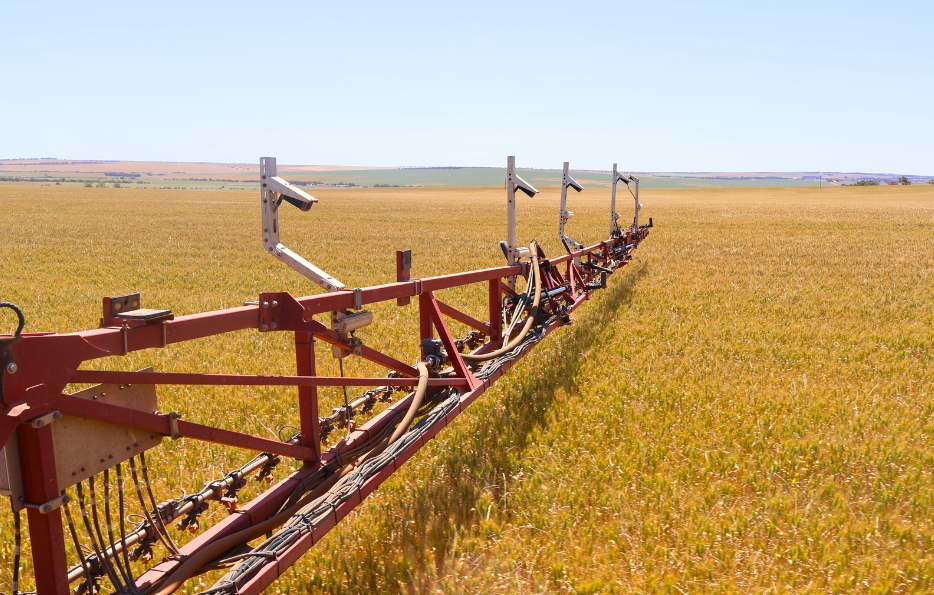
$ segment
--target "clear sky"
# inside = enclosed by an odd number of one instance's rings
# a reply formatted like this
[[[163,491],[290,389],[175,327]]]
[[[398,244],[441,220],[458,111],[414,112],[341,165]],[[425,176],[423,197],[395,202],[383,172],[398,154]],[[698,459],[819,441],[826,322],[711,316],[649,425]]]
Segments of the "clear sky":
[[[614,161],[631,171],[851,171],[934,174],[934,1],[843,2],[681,2],[642,0],[638,2],[280,2],[52,2],[3,0],[0,9],[0,156],[179,161],[256,162],[261,155],[276,155],[281,163],[363,165],[502,166],[511,153],[523,167],[558,167],[567,159],[575,169],[609,169]]]

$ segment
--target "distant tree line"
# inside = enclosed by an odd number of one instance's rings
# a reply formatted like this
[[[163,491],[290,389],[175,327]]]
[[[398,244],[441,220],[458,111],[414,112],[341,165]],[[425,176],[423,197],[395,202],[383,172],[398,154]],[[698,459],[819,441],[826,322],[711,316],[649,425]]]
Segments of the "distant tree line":
[[[863,179],[849,185],[856,186],[878,186],[882,183],[878,180],[872,179]],[[888,180],[887,185],[911,185],[912,183],[910,179],[906,176],[901,176],[896,180]],[[927,182],[929,184],[934,184],[934,179],[932,179]]]

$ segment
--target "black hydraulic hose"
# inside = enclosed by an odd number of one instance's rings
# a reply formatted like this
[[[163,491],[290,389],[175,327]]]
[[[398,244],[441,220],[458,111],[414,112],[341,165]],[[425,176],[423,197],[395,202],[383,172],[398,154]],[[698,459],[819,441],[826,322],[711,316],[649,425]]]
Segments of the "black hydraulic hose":
[[[23,313],[21,309],[17,306],[11,303],[7,302],[0,302],[0,308],[7,308],[13,310],[17,316],[18,320],[18,325],[16,330],[14,333],[14,337],[18,337],[20,336],[25,325],[25,318]]]

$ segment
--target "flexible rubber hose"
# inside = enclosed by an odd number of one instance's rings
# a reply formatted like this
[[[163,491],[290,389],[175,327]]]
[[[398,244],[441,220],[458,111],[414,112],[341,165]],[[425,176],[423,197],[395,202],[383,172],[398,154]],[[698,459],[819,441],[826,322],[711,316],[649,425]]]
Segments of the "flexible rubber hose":
[[[421,404],[427,391],[429,372],[426,362],[420,362],[416,365],[419,372],[419,382],[415,394],[405,417],[397,427],[389,440],[389,444],[393,443],[407,431],[418,410],[421,406]]]
[[[281,525],[293,515],[311,502],[321,497],[352,470],[367,460],[379,454],[405,433],[419,410],[426,394],[428,385],[429,371],[425,362],[420,362],[417,366],[419,373],[419,382],[413,399],[404,418],[388,441],[383,440],[353,463],[349,464],[314,488],[311,492],[288,508],[264,521],[243,530],[220,539],[188,558],[168,576],[168,582],[161,585],[155,595],[169,595],[179,588],[181,584],[196,573],[199,569],[224,552],[254,539]]]
[[[538,258],[537,243],[531,242],[530,248],[532,263],[532,267],[530,283],[534,283],[534,297],[530,313],[521,332],[517,336],[502,347],[494,351],[481,354],[466,354],[461,356],[466,362],[477,362],[486,361],[500,356],[510,351],[518,345],[525,337],[531,329],[537,316],[541,298],[541,278]]]

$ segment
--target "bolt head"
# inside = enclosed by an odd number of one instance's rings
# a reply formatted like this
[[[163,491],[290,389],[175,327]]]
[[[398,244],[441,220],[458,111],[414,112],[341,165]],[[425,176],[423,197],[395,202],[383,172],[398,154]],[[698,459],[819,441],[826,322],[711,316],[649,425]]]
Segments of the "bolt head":
[[[266,324],[262,324],[261,329],[261,330],[265,331],[268,330],[268,325]]]
[[[18,368],[17,364],[15,362],[11,362],[7,364],[6,368],[6,372],[9,374],[14,374],[17,372]]]
[[[271,325],[273,329],[276,329],[278,325],[277,324],[276,322],[272,322]]]
[[[269,302],[265,301],[262,302],[262,307],[264,308],[268,308],[269,306]]]
[[[274,300],[273,302],[272,300],[272,307],[278,307],[278,302]]]

